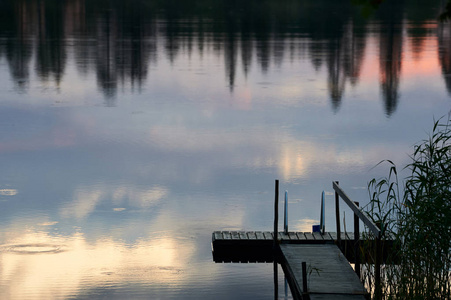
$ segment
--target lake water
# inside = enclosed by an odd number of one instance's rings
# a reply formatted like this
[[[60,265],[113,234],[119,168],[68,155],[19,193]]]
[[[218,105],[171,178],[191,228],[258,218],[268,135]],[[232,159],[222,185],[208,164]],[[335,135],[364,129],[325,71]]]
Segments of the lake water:
[[[5,299],[286,299],[282,272],[278,271],[278,290],[275,294],[273,264],[214,264],[211,252],[211,233],[215,230],[272,230],[273,218],[274,179],[280,179],[281,189],[289,192],[289,230],[310,231],[312,224],[318,223],[321,191],[326,190],[326,230],[335,231],[332,181],[336,179],[351,198],[364,204],[368,201],[366,186],[371,178],[388,175],[388,165],[372,169],[380,160],[392,159],[401,169],[409,160],[413,144],[428,137],[434,119],[448,114],[451,108],[451,26],[436,22],[442,1],[390,1],[369,18],[363,18],[358,8],[345,1],[218,1],[214,0],[130,1],[45,0],[27,1],[2,0],[0,10],[0,298]],[[349,230],[352,225],[351,213],[345,212]]]

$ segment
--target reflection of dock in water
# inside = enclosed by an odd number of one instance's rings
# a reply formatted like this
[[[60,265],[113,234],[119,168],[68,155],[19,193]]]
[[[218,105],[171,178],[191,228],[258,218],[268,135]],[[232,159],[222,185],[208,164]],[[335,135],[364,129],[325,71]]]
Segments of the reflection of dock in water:
[[[277,231],[278,215],[278,181],[276,181],[276,193],[274,231],[215,231],[212,235],[212,242],[213,258],[215,262],[276,262],[281,264],[290,287],[294,299],[349,299],[349,300],[370,298],[360,279],[360,263],[364,261],[375,264],[375,299],[380,298],[380,266],[393,243],[389,241],[381,244],[381,231],[359,208],[357,202],[352,202],[339,186],[338,182],[334,182],[337,217],[337,232],[325,232],[324,219],[324,195],[322,199],[321,225],[315,227],[313,232],[289,232],[287,224],[287,208],[285,204],[285,211],[284,232]],[[339,212],[339,200],[340,196],[354,212],[354,233],[340,233]],[[370,240],[361,240],[359,226],[361,220],[366,225],[374,238]],[[355,269],[351,267],[350,263],[355,263]],[[274,232],[278,233],[274,237]]]

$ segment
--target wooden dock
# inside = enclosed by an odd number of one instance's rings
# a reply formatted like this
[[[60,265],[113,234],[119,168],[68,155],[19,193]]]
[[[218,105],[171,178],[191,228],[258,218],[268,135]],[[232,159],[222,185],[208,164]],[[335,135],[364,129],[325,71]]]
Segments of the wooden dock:
[[[272,232],[266,231],[215,231],[212,236],[212,242],[213,258],[215,262],[270,262],[274,261],[274,254],[273,250],[274,236]],[[289,232],[286,234],[283,232],[279,232],[278,235],[279,242],[298,244],[315,244],[334,243],[336,239],[336,233],[327,233],[323,235],[319,233],[303,232]],[[342,240],[353,238],[353,234],[349,235],[342,233]]]
[[[273,249],[274,237],[272,232],[266,231],[215,231],[212,235],[212,248],[213,260],[218,263],[227,262],[271,262],[274,260]],[[279,243],[290,244],[337,244],[337,233],[331,232],[325,232],[325,234],[306,232],[288,232],[288,234],[279,231],[278,236]],[[341,238],[340,245],[345,256],[351,263],[355,262],[355,255],[354,251],[355,247],[354,233],[341,233]],[[385,248],[389,250],[383,252],[388,254],[391,244],[387,244]],[[363,247],[364,241],[359,239],[359,242]],[[360,260],[365,261],[365,256]]]
[[[241,241],[248,241],[252,242],[259,241],[273,241],[274,237],[273,232],[265,231],[215,231],[212,238],[214,243],[223,243],[228,241],[232,242]],[[326,232],[323,234],[316,232],[278,232],[278,241],[290,243],[315,243],[315,241],[319,243],[325,243],[329,242],[332,243],[337,240],[337,233],[331,232]],[[341,233],[341,240],[354,240],[354,233]]]
[[[288,281],[294,299],[307,299],[320,300],[327,299],[356,300],[369,299],[370,297],[360,280],[361,270],[360,266],[361,262],[367,262],[374,265],[374,299],[382,300],[381,265],[394,246],[394,241],[384,234],[380,228],[359,207],[359,203],[351,200],[340,187],[337,181],[332,182],[335,193],[336,227],[337,233],[325,232],[324,219],[324,191],[322,195],[320,225],[316,225],[312,228],[312,232],[288,232],[287,203],[287,193],[285,197],[284,232],[278,232],[278,216],[279,180],[275,181],[274,220],[274,231],[215,231],[212,235],[212,250],[214,262],[273,262],[277,271],[276,262],[281,264]],[[354,213],[354,227],[353,233],[341,233],[339,203],[340,197]],[[371,234],[365,234],[366,241],[361,239],[360,222],[364,224]],[[350,263],[355,263],[355,272],[351,266]]]
[[[353,258],[352,251],[348,251],[350,256],[348,259],[337,246],[337,234],[332,232],[319,233],[305,232],[278,232],[278,238],[277,249],[274,249],[274,236],[272,232],[266,231],[215,231],[212,235],[212,245],[214,262],[272,262],[276,259],[281,265],[287,277],[294,299],[305,299],[301,296],[307,293],[312,300],[332,299],[351,300],[365,299],[367,293],[350,264]],[[341,242],[344,248],[354,249],[354,233],[341,233]],[[307,274],[308,290],[304,292],[302,284],[302,262],[306,262],[307,268]]]

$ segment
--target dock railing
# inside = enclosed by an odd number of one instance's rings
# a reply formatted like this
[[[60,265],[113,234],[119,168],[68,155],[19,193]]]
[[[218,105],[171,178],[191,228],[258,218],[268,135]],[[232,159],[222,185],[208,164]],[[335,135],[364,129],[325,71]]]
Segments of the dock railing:
[[[359,245],[360,233],[359,225],[361,220],[368,228],[372,233],[374,235],[376,244],[375,251],[375,292],[374,297],[378,300],[382,298],[381,287],[381,279],[380,268],[382,259],[381,240],[381,229],[375,225],[372,221],[359,207],[359,203],[351,200],[341,188],[338,181],[333,181],[333,188],[335,192],[336,220],[337,244],[341,247],[341,238],[339,202],[340,197],[354,213],[354,232],[355,250],[354,248],[355,256],[355,270],[360,279],[360,252]]]

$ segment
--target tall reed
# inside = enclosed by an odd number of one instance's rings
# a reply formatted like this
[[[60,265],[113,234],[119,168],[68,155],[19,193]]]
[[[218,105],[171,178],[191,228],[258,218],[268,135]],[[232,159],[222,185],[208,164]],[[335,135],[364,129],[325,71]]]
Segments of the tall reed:
[[[411,163],[405,167],[409,174],[402,185],[399,184],[397,168],[392,161],[385,161],[391,166],[388,177],[371,180],[368,185],[370,201],[365,209],[374,222],[379,225],[383,233],[383,240],[394,239],[394,246],[381,270],[383,284],[382,288],[384,299],[451,299],[451,156],[451,118],[446,123],[442,123],[440,119],[434,122],[433,130],[429,137],[415,146],[411,159]],[[367,287],[374,292],[374,264],[367,263],[364,268],[365,280]],[[371,237],[369,232],[366,237]]]

